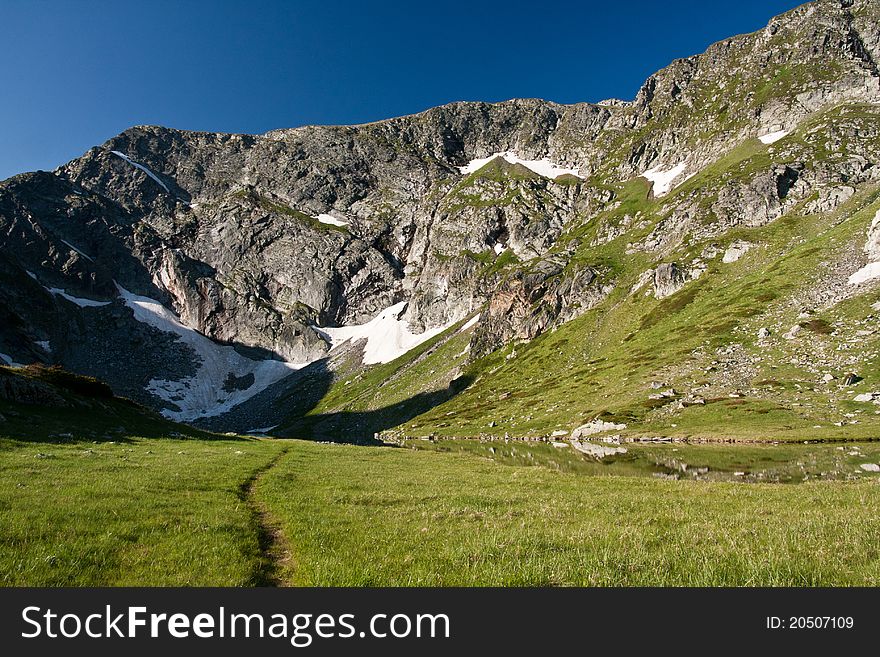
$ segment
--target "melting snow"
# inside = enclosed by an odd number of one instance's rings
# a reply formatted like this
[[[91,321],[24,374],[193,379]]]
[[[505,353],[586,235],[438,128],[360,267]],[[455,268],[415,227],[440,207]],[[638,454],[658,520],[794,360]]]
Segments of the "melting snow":
[[[93,259],[68,241],[62,239],[61,242],[62,242],[69,247],[75,252],[87,259],[93,262]]]
[[[407,306],[405,300],[382,311],[372,320],[366,324],[338,327],[320,328],[316,329],[330,340],[331,348],[335,348],[349,340],[353,342],[363,339],[367,341],[364,351],[363,363],[368,365],[390,362],[443,331],[451,324],[427,330],[419,335],[410,332],[408,323],[400,318]]]
[[[337,218],[325,213],[322,213],[317,216],[317,220],[321,223],[336,226],[347,226],[348,222],[337,219]]]
[[[758,137],[761,142],[765,144],[772,144],[788,135],[790,133],[786,130],[780,130],[778,131],[772,132]]]
[[[6,365],[14,367],[21,367],[21,364],[15,362],[9,355],[0,352],[0,359],[2,359]]]
[[[163,410],[163,415],[174,420],[183,421],[220,415],[257,394],[292,372],[307,365],[272,360],[254,361],[236,352],[234,347],[219,345],[181,322],[177,315],[153,299],[132,294],[117,284],[120,296],[128,307],[133,310],[135,319],[165,332],[176,334],[181,341],[191,347],[201,361],[195,375],[178,381],[152,379],[146,387],[147,391],[179,407],[181,411]],[[253,373],[254,383],[245,390],[223,391],[223,386],[230,374],[240,378]]]
[[[479,320],[481,315],[479,313],[473,317],[461,327],[460,331],[465,331],[471,328],[477,324]]]
[[[247,433],[252,434],[264,435],[271,431],[279,426],[278,424],[267,427],[251,429]]]
[[[848,282],[851,285],[859,285],[877,278],[880,277],[880,262],[871,262],[854,273],[849,277]]]
[[[655,197],[663,196],[673,187],[672,182],[685,170],[685,163],[681,161],[678,165],[666,170],[661,169],[659,165],[644,172],[642,176],[653,183],[653,190]]]
[[[133,166],[141,170],[162,187],[166,192],[170,193],[168,187],[162,182],[160,178],[145,166],[133,160],[121,152],[117,151],[110,151]]]
[[[466,165],[459,168],[463,174],[469,174],[478,170],[497,157],[501,157],[511,164],[521,164],[536,173],[547,178],[554,179],[560,175],[569,174],[580,177],[579,168],[567,168],[563,166],[552,162],[546,157],[540,160],[527,160],[521,158],[511,151],[500,153],[496,153],[485,158],[480,158],[472,160]]]
[[[102,302],[83,298],[75,297],[66,293],[63,289],[57,288],[50,288],[46,287],[45,289],[54,295],[62,297],[80,307],[102,307],[110,304],[112,302]]]

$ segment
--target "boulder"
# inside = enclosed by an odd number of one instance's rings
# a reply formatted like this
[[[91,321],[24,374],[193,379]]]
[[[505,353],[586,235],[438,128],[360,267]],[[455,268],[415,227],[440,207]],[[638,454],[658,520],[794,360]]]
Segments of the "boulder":
[[[616,431],[625,429],[627,425],[622,423],[619,424],[605,421],[598,419],[592,421],[576,428],[571,434],[572,441],[574,440],[608,431]]]
[[[654,271],[654,293],[656,298],[662,299],[678,292],[684,285],[687,281],[686,275],[675,262],[660,264]]]
[[[864,248],[865,253],[867,254],[870,261],[880,261],[880,210],[878,210],[875,215],[870,226]]]
[[[749,242],[737,241],[730,245],[723,255],[722,260],[723,263],[733,263],[737,261],[753,247]]]

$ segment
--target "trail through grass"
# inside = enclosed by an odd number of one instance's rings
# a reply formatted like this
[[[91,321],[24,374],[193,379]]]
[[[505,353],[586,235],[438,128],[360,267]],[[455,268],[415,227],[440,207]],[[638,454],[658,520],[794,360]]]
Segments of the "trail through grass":
[[[253,585],[265,583],[263,557],[253,514],[241,494],[242,483],[279,453],[284,443],[252,440],[196,440],[131,438],[123,442],[27,443],[0,438],[0,584],[38,586],[153,585],[172,586]]]
[[[587,476],[537,466],[507,465],[471,454],[300,443],[257,483],[256,493],[276,514],[293,550],[296,565],[281,572],[286,581],[298,585],[407,586],[491,585],[540,586],[573,585],[765,585],[877,585],[880,581],[880,523],[876,513],[880,492],[876,479],[850,483],[822,482],[786,485],[665,481],[647,477]]]
[[[880,476],[869,472],[853,480],[776,484],[656,479],[656,469],[626,459],[607,467],[551,445],[467,443],[426,445],[424,449],[375,448],[285,440],[133,438],[124,441],[37,443],[0,438],[0,581],[3,585],[61,586],[78,585],[429,585],[880,585]],[[857,457],[832,446],[726,447],[689,447],[645,446],[644,453],[654,459],[669,458],[717,469],[787,467],[785,461],[806,464],[806,473],[837,467],[852,472],[863,459],[879,460],[876,446],[863,444]]]

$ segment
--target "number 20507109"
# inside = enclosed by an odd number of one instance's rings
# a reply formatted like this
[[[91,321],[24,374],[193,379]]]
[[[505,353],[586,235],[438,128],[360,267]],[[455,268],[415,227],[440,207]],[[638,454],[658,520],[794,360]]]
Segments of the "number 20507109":
[[[794,616],[788,617],[768,616],[766,619],[766,625],[767,629],[851,629],[855,626],[853,617],[845,616]]]

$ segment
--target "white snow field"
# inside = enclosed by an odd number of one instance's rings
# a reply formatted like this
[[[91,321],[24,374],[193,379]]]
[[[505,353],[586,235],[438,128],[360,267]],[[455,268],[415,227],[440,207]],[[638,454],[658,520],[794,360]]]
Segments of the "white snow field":
[[[560,175],[569,174],[580,177],[579,168],[568,168],[552,162],[549,158],[544,158],[540,160],[528,160],[521,158],[515,153],[511,151],[496,153],[485,158],[480,158],[472,160],[466,165],[458,168],[464,174],[469,174],[478,170],[497,157],[501,157],[511,164],[520,164],[540,175],[547,178],[554,179]]]
[[[659,165],[646,171],[641,175],[653,183],[653,191],[656,198],[664,195],[672,189],[674,180],[682,174],[685,168],[685,163],[682,162],[677,165],[669,169],[663,170]]]
[[[248,430],[247,434],[250,434],[262,436],[267,434],[271,431],[280,425],[272,425],[272,426],[261,428],[256,428]]]
[[[420,334],[410,332],[408,323],[400,318],[407,306],[407,302],[403,301],[383,310],[372,320],[364,324],[339,327],[315,328],[329,339],[332,350],[346,342],[366,339],[367,343],[364,349],[363,363],[367,365],[390,362],[443,331],[454,323],[428,330]]]
[[[758,137],[761,142],[765,144],[772,144],[788,135],[790,133],[786,130],[780,130],[778,131],[772,132]]]
[[[133,294],[117,284],[120,296],[126,305],[133,310],[135,319],[165,332],[176,334],[180,340],[192,348],[201,360],[195,375],[178,381],[152,379],[145,388],[153,394],[178,406],[180,411],[166,409],[161,412],[170,419],[185,421],[220,415],[257,394],[294,371],[303,368],[307,363],[297,364],[274,360],[254,361],[236,352],[233,347],[220,345],[183,324],[175,313],[153,299]],[[245,390],[224,391],[222,387],[230,374],[239,377],[254,374],[254,383]]]
[[[347,226],[349,222],[343,221],[326,213],[322,213],[317,216],[317,220],[321,223],[340,227]]]
[[[168,188],[157,175],[145,166],[135,161],[121,152],[117,151],[110,151],[115,155],[121,158],[133,166],[141,170],[162,187],[166,192],[170,193]]]
[[[460,330],[462,332],[467,330],[471,328],[477,324],[482,314],[478,313],[463,325]]]
[[[880,209],[875,214],[868,231],[868,239],[864,247],[865,252],[872,261],[851,275],[848,280],[849,285],[859,285],[880,277],[880,238],[877,233],[880,232]]]
[[[45,289],[54,295],[59,296],[71,302],[80,307],[100,307],[109,305],[112,302],[102,302],[73,296],[67,293],[62,289],[45,287]]]

